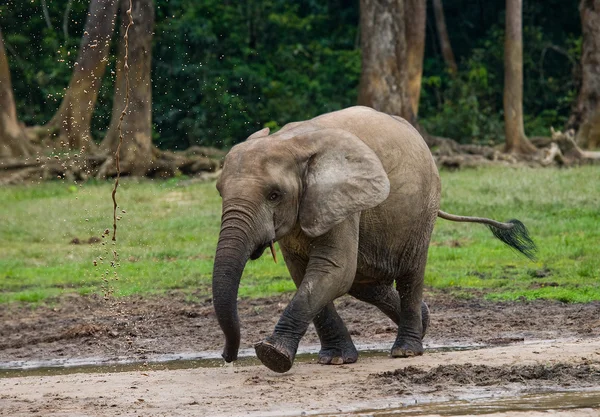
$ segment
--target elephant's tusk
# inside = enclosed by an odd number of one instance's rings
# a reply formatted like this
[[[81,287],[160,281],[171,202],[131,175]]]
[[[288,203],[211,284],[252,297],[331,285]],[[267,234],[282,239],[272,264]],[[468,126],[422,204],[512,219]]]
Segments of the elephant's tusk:
[[[275,252],[274,243],[272,240],[270,243],[270,248],[273,259],[275,263],[277,263],[276,250]]]

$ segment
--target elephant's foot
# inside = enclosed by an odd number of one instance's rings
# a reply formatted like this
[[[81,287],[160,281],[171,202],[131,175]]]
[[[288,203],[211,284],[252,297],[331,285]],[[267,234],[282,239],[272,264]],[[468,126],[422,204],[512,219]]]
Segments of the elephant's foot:
[[[358,352],[352,343],[349,344],[351,345],[340,348],[338,347],[327,348],[323,346],[319,353],[319,358],[318,362],[321,364],[334,365],[339,365],[347,363],[355,363],[358,358]]]
[[[294,360],[295,354],[291,354],[287,349],[280,344],[274,342],[270,338],[258,343],[254,346],[258,359],[267,367],[272,370],[279,373],[284,373],[291,369]]]
[[[424,353],[424,349],[421,341],[419,340],[408,339],[398,338],[394,344],[391,350],[391,357],[410,357],[419,356]]]

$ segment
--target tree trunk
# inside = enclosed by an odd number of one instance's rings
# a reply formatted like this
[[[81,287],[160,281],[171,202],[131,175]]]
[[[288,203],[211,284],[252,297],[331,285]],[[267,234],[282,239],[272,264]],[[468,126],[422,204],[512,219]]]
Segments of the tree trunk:
[[[451,74],[456,74],[457,70],[457,66],[447,30],[443,8],[442,0],[433,0],[433,4],[436,26],[438,37],[444,60]]]
[[[95,147],[90,131],[91,119],[96,102],[99,88],[106,68],[118,5],[118,0],[92,0],[90,4],[78,58],[74,66],[73,74],[66,93],[57,112],[49,123],[45,126],[50,137],[61,140],[61,145],[73,149],[80,149],[84,147],[88,151]]]
[[[522,100],[523,90],[523,69],[522,46],[522,0],[506,0],[506,21],[504,63],[505,70],[504,87],[504,109],[506,144],[505,153],[531,154],[537,151],[525,136],[524,130]]]
[[[119,143],[119,131],[118,126],[126,101],[127,93],[129,97],[129,105],[122,121],[122,129],[123,141],[119,154],[121,169],[122,173],[139,176],[147,175],[152,166],[154,159],[152,141],[152,117],[151,60],[152,40],[154,25],[154,6],[152,0],[133,0],[133,15],[134,24],[129,28],[128,39],[129,92],[127,88],[126,73],[124,69],[125,49],[124,33],[129,22],[127,11],[129,7],[129,0],[121,0],[121,22],[117,72],[111,122],[105,138],[101,144],[101,149],[116,153]]]
[[[426,0],[407,0],[405,7],[405,23],[407,51],[408,80],[409,96],[413,113],[415,117],[417,116],[421,89],[421,83],[423,68],[423,63],[425,46],[426,20]]]
[[[582,78],[582,83],[576,106],[567,124],[567,128],[577,130],[575,140],[580,147],[590,149],[600,147],[600,28],[600,0],[582,0],[579,7],[581,19],[583,39],[581,60]]]
[[[5,51],[1,29],[0,32],[0,158],[28,156],[34,152],[22,128],[19,124],[17,117],[8,62]]]
[[[360,28],[361,34],[362,68],[359,89],[358,103],[389,114],[401,116],[413,124],[416,122],[410,101],[408,84],[407,51],[405,24],[404,0],[360,0]]]

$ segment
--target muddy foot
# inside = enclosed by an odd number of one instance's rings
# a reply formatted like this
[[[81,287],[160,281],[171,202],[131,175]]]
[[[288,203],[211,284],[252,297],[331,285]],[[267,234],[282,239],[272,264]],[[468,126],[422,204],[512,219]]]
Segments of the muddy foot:
[[[352,346],[347,348],[342,349],[338,348],[322,348],[319,354],[319,358],[318,362],[321,364],[336,365],[340,365],[346,363],[355,363],[358,358],[358,353],[355,347]]]
[[[424,349],[422,345],[421,341],[397,341],[392,348],[391,353],[391,357],[408,357],[419,356],[424,353]]]
[[[288,353],[272,344],[266,340],[256,344],[254,346],[258,359],[266,366],[270,369],[276,372],[283,373],[291,369],[293,362],[293,358],[290,357]]]

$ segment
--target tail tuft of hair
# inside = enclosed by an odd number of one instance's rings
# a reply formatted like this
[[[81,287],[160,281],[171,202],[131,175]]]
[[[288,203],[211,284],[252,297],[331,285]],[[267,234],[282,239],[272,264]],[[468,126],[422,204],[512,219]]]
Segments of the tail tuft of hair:
[[[496,226],[488,225],[494,236],[512,248],[518,251],[534,262],[536,259],[537,247],[529,235],[529,233],[525,225],[520,220],[512,219],[507,222],[513,225],[513,227],[506,229],[502,229]]]

